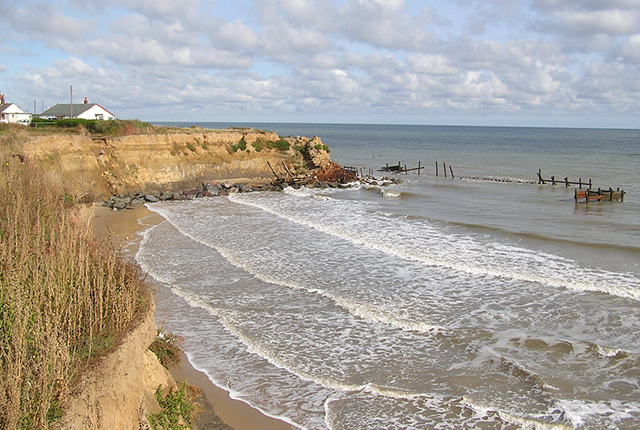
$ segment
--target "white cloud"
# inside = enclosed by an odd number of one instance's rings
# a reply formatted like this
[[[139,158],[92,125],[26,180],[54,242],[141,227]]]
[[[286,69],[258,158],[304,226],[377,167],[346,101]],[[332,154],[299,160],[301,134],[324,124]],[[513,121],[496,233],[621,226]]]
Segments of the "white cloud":
[[[413,73],[436,75],[451,75],[459,72],[457,69],[451,65],[450,61],[444,55],[438,55],[419,54],[407,57],[407,64]]]
[[[639,31],[639,27],[640,23],[637,14],[631,14],[627,11],[619,10],[589,11],[562,10],[553,14],[560,24],[565,30],[575,34],[595,34],[602,33],[614,35],[629,34]]]
[[[16,6],[0,2],[0,16],[5,38],[0,51],[0,70],[7,85],[33,99],[62,98],[71,83],[93,100],[104,98],[125,115],[160,118],[176,106],[186,115],[201,115],[205,120],[215,112],[236,113],[240,121],[248,112],[263,116],[289,114],[293,121],[299,112],[337,115],[344,122],[351,114],[425,112],[497,113],[553,110],[579,116],[581,112],[614,112],[628,115],[628,122],[637,124],[640,102],[637,76],[640,68],[640,5],[637,0],[594,1],[535,0],[530,3],[502,0],[441,2],[434,0],[238,0],[232,2],[145,0],[117,0],[105,8],[98,4],[91,8],[78,0],[44,4],[23,0]]]

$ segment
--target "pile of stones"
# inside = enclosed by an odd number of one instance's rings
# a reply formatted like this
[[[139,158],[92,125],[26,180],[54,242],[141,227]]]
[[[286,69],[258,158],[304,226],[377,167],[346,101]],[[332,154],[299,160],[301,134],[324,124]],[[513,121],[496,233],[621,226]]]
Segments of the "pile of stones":
[[[352,188],[352,184],[344,184],[336,182],[328,182],[313,180],[307,183],[291,182],[280,180],[272,183],[266,183],[255,185],[250,185],[242,183],[234,184],[227,182],[222,183],[204,182],[199,186],[195,188],[178,191],[166,191],[130,194],[124,195],[120,194],[109,198],[108,200],[104,201],[103,205],[114,210],[126,209],[138,204],[152,203],[164,201],[176,201],[189,200],[206,197],[227,196],[234,193],[244,193],[260,191],[281,191],[285,188],[290,186],[295,189],[304,188]],[[379,182],[372,182],[376,185],[387,185],[391,183],[403,183],[400,179],[388,180],[386,178]],[[371,184],[372,181],[364,180],[363,182]]]

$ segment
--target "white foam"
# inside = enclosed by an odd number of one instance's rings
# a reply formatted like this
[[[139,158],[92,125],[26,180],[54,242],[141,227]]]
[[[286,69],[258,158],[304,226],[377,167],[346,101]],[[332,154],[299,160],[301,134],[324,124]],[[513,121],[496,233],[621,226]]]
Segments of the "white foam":
[[[269,200],[252,196],[238,194],[228,197],[233,202],[254,207],[285,219],[387,254],[428,265],[448,268],[473,275],[493,276],[569,289],[580,292],[600,292],[633,300],[640,301],[640,280],[632,274],[623,274],[575,266],[575,262],[559,256],[496,243],[481,243],[471,237],[442,233],[424,222],[414,226],[408,219],[386,219],[373,213],[365,213],[355,202],[352,210],[339,207],[345,202],[331,201],[329,210],[323,206],[297,213],[295,205],[289,206],[285,202]],[[312,189],[290,195],[308,196]],[[398,238],[389,237],[391,233]],[[366,228],[372,225],[376,228]]]
[[[559,400],[556,405],[563,411],[566,418],[576,427],[581,427],[586,425],[592,421],[595,421],[596,425],[605,417],[607,422],[612,424],[620,421],[629,420],[637,420],[640,415],[640,404],[633,402],[626,402],[618,400],[595,402],[573,399],[575,400]]]

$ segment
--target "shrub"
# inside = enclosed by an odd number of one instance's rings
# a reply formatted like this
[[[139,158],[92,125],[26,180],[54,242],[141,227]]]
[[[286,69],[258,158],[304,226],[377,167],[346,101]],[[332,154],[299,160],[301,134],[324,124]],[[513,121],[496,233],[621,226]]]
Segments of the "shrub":
[[[246,146],[247,144],[245,139],[244,136],[238,141],[238,142],[236,145],[232,145],[231,147],[233,151],[233,152],[237,152],[239,150],[245,151],[246,150]]]
[[[183,352],[184,338],[164,330],[164,324],[157,327],[157,336],[149,348],[158,358],[161,364],[168,369],[173,366],[180,364],[181,360],[181,356]]]
[[[32,119],[31,127],[39,127],[43,126],[50,127],[67,129],[78,128],[82,127],[90,133],[95,134],[111,136],[124,136],[139,133],[143,133],[151,131],[155,129],[151,124],[137,120],[91,120],[76,118],[71,118],[56,120],[48,120],[37,118]]]
[[[154,430],[176,430],[189,429],[195,417],[196,406],[187,393],[187,384],[183,383],[177,388],[173,389],[164,397],[160,386],[157,388],[155,394],[161,409],[160,413],[149,415],[149,422]]]
[[[282,151],[286,151],[290,149],[290,143],[287,141],[281,138],[281,139],[277,141],[271,142],[270,147],[270,148],[274,148],[279,150]]]
[[[267,144],[263,138],[259,138],[257,139],[252,144],[252,145],[257,152],[259,152],[263,150],[267,145]]]

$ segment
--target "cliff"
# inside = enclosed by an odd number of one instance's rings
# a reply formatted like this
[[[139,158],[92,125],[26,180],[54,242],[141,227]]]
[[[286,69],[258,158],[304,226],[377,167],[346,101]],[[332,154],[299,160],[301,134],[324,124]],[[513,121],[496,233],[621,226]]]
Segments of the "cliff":
[[[146,416],[147,412],[159,412],[159,406],[154,394],[157,386],[170,387],[176,385],[172,377],[148,348],[157,335],[154,320],[154,310],[153,306],[137,327],[132,330],[118,347],[100,360],[90,371],[85,373],[82,380],[71,394],[71,399],[63,417],[55,427],[61,429],[118,429],[129,430],[145,428]]]
[[[56,171],[68,186],[86,196],[86,200],[102,199],[111,195],[138,192],[185,189],[205,181],[244,179],[249,181],[270,180],[274,178],[272,167],[278,175],[287,175],[287,169],[296,174],[313,172],[329,163],[328,149],[318,137],[310,138],[299,137],[281,139],[276,133],[250,129],[213,130],[192,128],[188,129],[175,129],[163,134],[146,134],[121,137],[93,137],[89,135],[57,135],[33,136],[23,146],[24,154],[41,162],[47,169]]]

